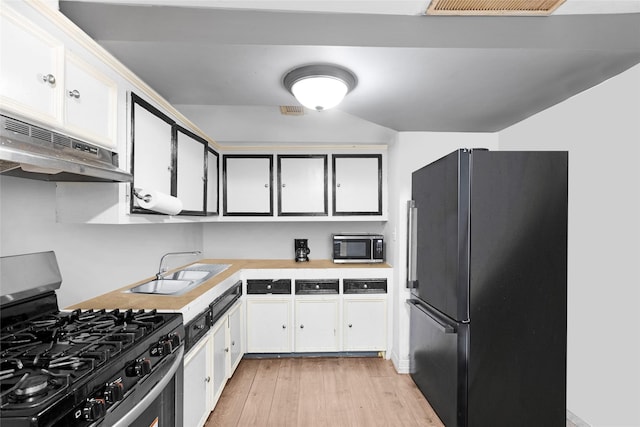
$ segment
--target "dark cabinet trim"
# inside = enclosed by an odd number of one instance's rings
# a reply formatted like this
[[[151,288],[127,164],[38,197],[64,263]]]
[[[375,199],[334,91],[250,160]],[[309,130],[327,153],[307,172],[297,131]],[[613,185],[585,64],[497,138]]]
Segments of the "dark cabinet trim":
[[[273,191],[272,187],[273,183],[273,155],[235,155],[231,154],[229,155],[223,155],[223,216],[273,216]],[[227,189],[227,159],[247,159],[251,158],[258,159],[269,159],[269,212],[228,212]]]
[[[130,130],[132,143],[130,161],[130,169],[134,179],[130,186],[131,190],[130,205],[130,213],[136,213],[158,215],[165,215],[160,213],[148,210],[134,204],[135,197],[133,195],[134,191],[135,179],[135,106],[138,105],[168,124],[172,126],[171,133],[171,160],[172,176],[170,184],[171,195],[175,196],[176,192],[176,188],[175,171],[177,162],[176,141],[175,122],[169,117],[145,100],[132,92],[131,97],[132,102],[131,109],[131,126]]]
[[[179,172],[178,159],[179,154],[178,153],[178,132],[190,137],[203,145],[202,149],[203,157],[202,159],[203,163],[203,173],[205,178],[202,183],[203,187],[203,201],[202,205],[203,209],[201,211],[185,210],[181,211],[179,215],[203,216],[206,215],[207,209],[207,187],[206,183],[207,163],[207,148],[208,144],[207,141],[180,125],[174,124],[175,140],[175,154],[176,158],[174,172],[172,175],[172,195],[177,195],[178,176]],[[175,192],[174,189],[174,181],[175,183]]]
[[[277,184],[278,206],[278,216],[328,216],[328,155],[312,155],[277,155],[277,178],[278,182]],[[281,173],[281,159],[294,159],[296,158],[301,159],[324,159],[324,210],[321,212],[282,212],[282,186],[283,185]]]
[[[215,211],[211,211],[208,205],[208,200],[209,184],[208,177],[209,163],[208,153],[212,153],[215,157],[216,176],[219,177],[219,169],[220,157],[219,153],[215,151],[212,147],[207,144],[207,148],[205,154],[206,163],[205,168],[205,175],[207,179],[205,182],[205,211],[208,216],[217,216],[219,213],[219,199],[220,201],[219,192],[219,179],[216,179],[216,186]]]
[[[368,215],[382,215],[382,208],[383,204],[382,195],[382,154],[336,154],[332,156],[332,178],[333,183],[332,194],[332,214],[335,216],[345,216]],[[372,186],[377,184],[378,201],[377,212],[369,211],[347,212],[338,212],[336,209],[336,192],[337,188],[336,175],[336,159],[340,158],[375,158],[378,162],[378,167],[377,182],[371,182]]]

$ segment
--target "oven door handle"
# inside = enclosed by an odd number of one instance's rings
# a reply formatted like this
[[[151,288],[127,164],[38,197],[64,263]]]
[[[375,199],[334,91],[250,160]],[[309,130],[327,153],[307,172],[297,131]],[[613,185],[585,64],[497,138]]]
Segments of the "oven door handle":
[[[183,362],[184,346],[180,345],[178,351],[174,353],[176,357],[168,372],[165,373],[162,378],[146,396],[112,426],[114,427],[128,427],[147,409],[164,390],[168,383],[171,381]]]

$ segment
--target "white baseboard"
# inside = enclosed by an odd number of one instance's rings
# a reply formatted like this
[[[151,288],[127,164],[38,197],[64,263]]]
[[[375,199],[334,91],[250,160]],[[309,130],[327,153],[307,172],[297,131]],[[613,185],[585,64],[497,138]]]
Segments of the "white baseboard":
[[[391,359],[394,366],[396,370],[399,374],[408,374],[410,371],[409,359],[405,359],[401,360],[398,355],[397,353],[393,352],[391,354]]]

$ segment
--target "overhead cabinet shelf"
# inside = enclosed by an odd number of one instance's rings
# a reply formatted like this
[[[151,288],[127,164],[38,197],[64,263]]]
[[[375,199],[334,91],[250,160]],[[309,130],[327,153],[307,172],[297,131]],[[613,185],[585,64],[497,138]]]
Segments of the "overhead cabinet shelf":
[[[158,191],[176,197],[182,201],[184,210],[178,215],[190,215],[195,216],[214,215],[218,213],[218,155],[205,140],[179,125],[169,117],[135,94],[132,94],[132,110],[131,114],[133,154],[132,159],[132,172],[134,176],[133,188]],[[136,197],[131,197],[131,213],[154,214],[139,206]]]
[[[277,179],[274,187],[274,155],[256,155],[231,154],[223,156],[223,216],[228,217],[276,217],[321,219],[317,217],[342,217],[342,220],[356,218],[383,219],[383,154],[332,154],[331,172],[329,172],[329,154],[275,154],[277,168],[276,175]],[[331,204],[332,214],[329,216],[329,190],[330,186],[332,190]],[[273,199],[277,197],[277,214],[274,215]]]

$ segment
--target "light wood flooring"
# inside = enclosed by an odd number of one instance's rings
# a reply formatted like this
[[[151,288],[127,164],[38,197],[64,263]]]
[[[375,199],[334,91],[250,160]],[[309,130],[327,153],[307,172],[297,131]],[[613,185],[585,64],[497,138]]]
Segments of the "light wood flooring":
[[[442,423],[408,375],[397,374],[390,361],[379,358],[347,358],[303,358],[243,359],[225,388],[205,427],[232,426],[246,427],[255,426],[337,426],[418,426],[443,427]]]

